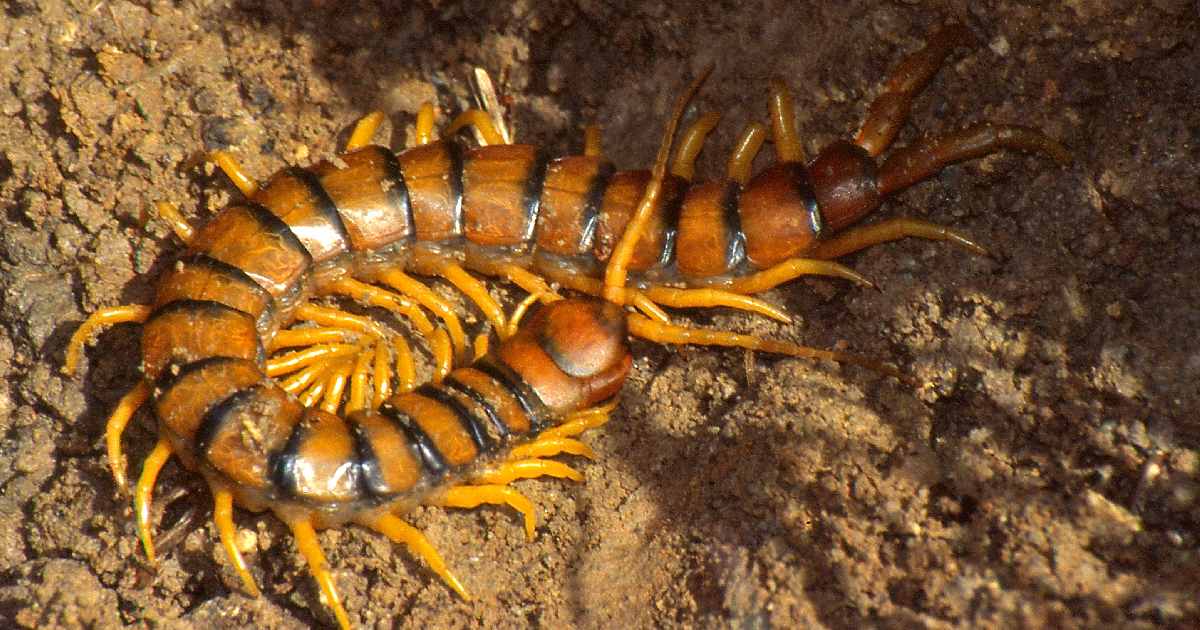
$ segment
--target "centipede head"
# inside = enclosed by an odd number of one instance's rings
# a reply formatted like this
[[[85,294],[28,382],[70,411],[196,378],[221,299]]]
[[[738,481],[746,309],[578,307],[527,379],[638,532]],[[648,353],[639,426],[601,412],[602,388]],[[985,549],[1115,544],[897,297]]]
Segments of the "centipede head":
[[[596,299],[564,299],[544,306],[522,323],[516,334],[504,342],[499,350],[500,359],[520,375],[548,406],[560,412],[569,412],[592,406],[614,396],[620,389],[630,369],[632,358],[628,344],[625,314],[619,306]]]

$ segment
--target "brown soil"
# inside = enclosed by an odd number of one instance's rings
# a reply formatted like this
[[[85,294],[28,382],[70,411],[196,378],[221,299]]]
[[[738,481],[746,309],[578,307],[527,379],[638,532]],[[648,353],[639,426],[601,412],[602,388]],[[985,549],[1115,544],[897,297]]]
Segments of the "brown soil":
[[[887,70],[944,19],[965,21],[982,37],[980,48],[955,56],[919,101],[900,143],[983,119],[1034,125],[1065,141],[1077,158],[1067,169],[1035,157],[1007,153],[951,169],[898,197],[883,212],[953,224],[1000,253],[1000,263],[922,241],[879,246],[845,261],[881,285],[879,293],[829,281],[796,282],[767,295],[798,317],[791,327],[712,311],[685,315],[687,320],[891,358],[924,384],[915,389],[863,370],[729,351],[636,344],[636,369],[613,423],[587,438],[600,452],[583,485],[541,480],[520,484],[542,511],[538,538],[528,545],[511,512],[422,510],[412,516],[476,596],[462,602],[405,551],[359,528],[321,534],[352,618],[361,626],[788,627],[1196,627],[1200,622],[1200,282],[1200,102],[1195,4],[1184,0],[1127,3],[1073,0],[1042,11],[1022,2],[889,2],[625,3],[385,3],[12,0],[0,15],[0,203],[6,220],[0,239],[0,621],[23,627],[302,627],[330,621],[283,525],[269,515],[238,514],[239,525],[257,542],[249,556],[266,596],[249,599],[228,568],[210,524],[192,528],[152,569],[137,549],[128,501],[117,496],[103,456],[102,427],[116,400],[136,382],[137,329],[121,326],[101,336],[79,377],[59,375],[65,341],[88,311],[147,299],[158,267],[179,247],[162,222],[144,219],[153,200],[179,200],[191,216],[206,217],[237,193],[195,164],[203,148],[230,148],[258,176],[333,153],[357,116],[379,106],[391,112],[393,146],[401,147],[419,103],[462,88],[472,65],[489,68],[510,100],[520,138],[563,153],[579,148],[580,125],[597,120],[619,167],[645,166],[652,154],[668,107],[685,79],[710,60],[718,66],[699,103],[727,114],[701,166],[715,175],[743,123],[764,117],[766,83],[778,75],[794,87],[808,151],[853,132]],[[171,464],[159,492],[189,491],[161,515],[164,531],[193,507],[206,522],[209,500],[191,475]],[[125,435],[132,462],[153,444],[152,424],[143,417]]]

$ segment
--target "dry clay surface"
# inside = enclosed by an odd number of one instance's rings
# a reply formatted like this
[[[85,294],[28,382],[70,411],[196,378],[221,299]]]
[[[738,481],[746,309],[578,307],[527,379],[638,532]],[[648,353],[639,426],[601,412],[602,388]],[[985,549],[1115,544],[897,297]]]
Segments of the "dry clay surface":
[[[463,602],[404,550],[367,531],[345,527],[320,535],[353,621],[364,627],[1182,627],[1200,625],[1200,284],[1200,102],[1196,4],[1183,0],[1131,3],[1073,0],[1042,10],[1017,2],[685,2],[449,3],[11,0],[0,9],[0,301],[0,625],[7,627],[301,627],[331,623],[285,527],[271,515],[236,514],[264,598],[246,596],[215,541],[207,492],[195,476],[171,463],[160,480],[159,533],[186,523],[155,567],[147,565],[136,544],[129,501],[118,495],[106,467],[102,438],[106,415],[137,380],[138,328],[124,325],[100,335],[78,376],[60,375],[65,341],[86,314],[102,306],[148,301],[156,274],[180,247],[163,223],[146,216],[154,200],[174,200],[200,222],[238,195],[196,159],[205,149],[228,148],[257,176],[330,156],[356,117],[376,107],[390,113],[382,139],[402,149],[419,103],[436,98],[450,111],[474,65],[493,73],[521,138],[559,155],[579,150],[582,124],[599,122],[609,155],[624,169],[648,164],[672,98],[701,66],[717,64],[697,107],[726,113],[699,166],[706,177],[719,176],[741,126],[764,117],[768,81],[779,76],[793,87],[807,152],[853,133],[887,71],[945,19],[962,20],[980,36],[979,47],[956,54],[919,100],[900,144],[984,119],[1037,126],[1070,146],[1076,162],[1064,168],[1039,157],[1007,153],[955,167],[900,195],[880,213],[951,223],[990,246],[996,261],[924,241],[882,245],[844,261],[879,284],[878,292],[831,281],[796,281],[765,296],[797,317],[791,326],[708,309],[681,315],[681,320],[849,350],[894,361],[921,383],[914,387],[859,369],[722,350],[635,343],[636,364],[612,423],[586,437],[599,453],[584,483],[520,481],[541,512],[537,539],[528,544],[510,511],[420,509],[411,515],[476,597]],[[154,443],[152,421],[139,415],[124,437],[133,469]],[[495,294],[511,305],[517,293],[498,284]]]

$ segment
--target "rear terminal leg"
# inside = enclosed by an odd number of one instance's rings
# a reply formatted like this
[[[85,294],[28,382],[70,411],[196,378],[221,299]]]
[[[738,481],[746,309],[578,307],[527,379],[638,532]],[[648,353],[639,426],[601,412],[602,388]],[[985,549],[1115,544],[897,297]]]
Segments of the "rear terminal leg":
[[[946,59],[956,48],[972,46],[977,42],[970,31],[962,24],[951,24],[945,26],[933,34],[922,49],[904,59],[894,71],[884,85],[881,93],[870,105],[867,116],[853,142],[876,158],[888,148],[908,118],[914,97],[928,84]]]

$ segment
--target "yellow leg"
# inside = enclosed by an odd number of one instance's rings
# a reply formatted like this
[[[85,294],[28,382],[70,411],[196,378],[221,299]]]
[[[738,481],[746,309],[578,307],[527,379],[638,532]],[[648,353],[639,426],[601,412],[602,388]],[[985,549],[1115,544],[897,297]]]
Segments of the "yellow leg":
[[[436,114],[433,104],[429,103],[424,103],[418,112],[415,125],[416,146],[423,146],[431,143],[434,139],[434,134]]]
[[[500,275],[508,281],[518,286],[527,293],[539,295],[544,302],[548,303],[562,299],[542,277],[538,275],[511,263],[500,266]]]
[[[783,310],[759,299],[724,290],[711,288],[681,289],[670,287],[652,287],[643,290],[646,296],[655,303],[678,308],[723,306],[755,313],[789,324],[792,320]]]
[[[331,283],[327,288],[332,292],[337,293],[392,312],[407,317],[421,334],[430,336],[435,328],[418,305],[407,297],[389,290],[348,278],[343,278]]]
[[[355,364],[347,360],[340,362],[327,379],[324,394],[320,404],[320,408],[330,414],[336,414],[341,405],[347,383],[351,376]],[[363,355],[366,351],[360,351],[359,356]]]
[[[474,343],[474,360],[479,360],[488,354],[489,348],[489,337],[487,333],[483,332],[476,336]]]
[[[514,309],[513,313],[508,322],[507,328],[499,333],[502,339],[506,339],[516,333],[519,327],[520,322],[523,318],[532,304],[538,301],[541,295],[531,293]],[[477,351],[477,357],[479,356]]]
[[[789,356],[821,360],[828,360],[857,365],[903,380],[905,376],[892,367],[857,355],[817,349],[781,341],[767,339],[724,331],[697,329],[655,322],[638,315],[631,315],[627,318],[630,334],[635,336],[662,344],[691,345],[707,345],[744,348]]]
[[[507,458],[511,460],[551,457],[563,453],[585,457],[589,459],[595,459],[595,453],[588,445],[575,439],[555,436],[546,437],[544,434],[535,441],[513,448],[509,453]]]
[[[457,578],[450,572],[441,556],[421,532],[399,518],[390,514],[384,514],[376,517],[363,517],[355,521],[363,526],[381,533],[394,542],[406,545],[412,553],[424,560],[433,572],[442,578],[444,582],[464,599],[469,601],[471,597]]]
[[[208,154],[207,159],[218,166],[242,193],[247,197],[252,197],[257,191],[257,183],[250,177],[232,154],[222,150],[214,150]]]
[[[320,362],[324,362],[354,354],[362,346],[350,344],[323,344],[310,347],[304,350],[286,353],[273,358],[267,361],[266,368],[267,375],[273,377],[294,372],[309,365]]]
[[[396,291],[412,298],[439,317],[445,325],[455,349],[456,363],[462,363],[465,358],[462,354],[465,350],[465,334],[460,321],[452,305],[442,298],[438,296],[425,284],[415,279],[398,269],[388,269],[379,274],[379,280]]]
[[[233,494],[227,489],[214,488],[214,522],[220,536],[222,544],[234,568],[245,588],[252,596],[257,597],[261,594],[251,573],[236,544],[236,536],[237,530],[232,518],[233,506]]]
[[[298,396],[300,392],[321,378],[325,373],[329,366],[329,362],[323,361],[311,365],[297,372],[280,383],[281,387],[290,394]]]
[[[734,280],[729,286],[730,291],[741,294],[755,294],[769,289],[804,275],[817,275],[842,278],[850,280],[868,288],[875,288],[874,284],[856,272],[842,265],[829,261],[804,258],[792,258],[765,270]]]
[[[455,486],[447,489],[438,497],[433,500],[437,506],[471,509],[483,504],[500,505],[507,505],[522,514],[527,539],[532,540],[535,534],[536,524],[536,510],[531,501],[519,492],[502,484],[488,485]]]
[[[317,582],[326,604],[332,609],[340,627],[344,630],[350,630],[351,627],[348,616],[341,603],[332,572],[328,568],[326,560],[310,520],[297,520],[288,523],[295,537],[297,546]]]
[[[456,263],[447,263],[440,271],[440,275],[468,297],[478,306],[495,329],[500,332],[505,330],[505,318],[502,307],[491,297],[484,285]]]
[[[381,343],[375,345],[374,354],[373,376],[374,398],[370,408],[375,408],[391,395],[391,371],[389,363],[389,354],[387,346]]]
[[[603,157],[602,136],[600,126],[593,124],[586,126],[584,130],[584,138],[583,155],[591,157]]]
[[[374,321],[369,318],[351,313],[335,308],[325,307],[310,303],[305,303],[296,309],[294,315],[297,320],[308,321],[330,327],[347,329],[353,331],[378,337],[387,337],[387,331]]]
[[[328,384],[327,380],[321,379],[315,381],[309,388],[297,396],[302,405],[306,407],[313,407],[320,400],[324,393]]]
[[[766,137],[766,131],[765,126],[758,122],[754,122],[746,127],[730,158],[727,169],[728,178],[743,186],[749,181],[754,161]]]
[[[395,365],[397,380],[398,392],[403,393],[411,391],[415,388],[415,368],[411,351],[406,339],[401,335],[397,335],[394,340],[394,348],[396,355],[396,361]],[[450,369],[447,365],[446,372]]]
[[[106,434],[107,455],[110,468],[117,486],[122,491],[126,489],[126,466],[121,444],[121,437],[125,428],[135,412],[150,396],[151,388],[145,381],[141,381],[121,399],[107,421]]]
[[[371,408],[376,404],[371,397],[371,391],[368,386],[371,371],[372,361],[377,353],[373,350],[360,352],[357,356],[350,378],[350,392],[345,409],[347,414],[356,411]],[[385,378],[390,378],[390,373],[385,373]],[[376,348],[383,346],[379,344]]]
[[[335,344],[352,343],[358,340],[358,333],[344,328],[319,327],[315,328],[298,328],[279,331],[271,340],[268,351],[274,351],[284,348],[321,345],[322,344]]]
[[[569,479],[573,481],[583,481],[584,477],[582,473],[561,462],[553,460],[533,458],[515,461],[506,461],[472,476],[472,481],[487,484],[506,485],[517,479],[531,479],[546,476]]]
[[[672,160],[670,170],[673,175],[691,181],[695,174],[695,161],[699,154],[707,137],[719,122],[721,115],[716,112],[706,112],[691,125],[684,133]]]
[[[772,79],[769,103],[769,115],[771,120],[773,140],[778,157],[781,162],[802,162],[806,159],[802,146],[799,141],[796,125],[794,102],[790,91],[782,81]]]
[[[366,146],[370,143],[381,125],[386,118],[384,113],[380,111],[373,111],[362,118],[357,122],[345,146],[345,151],[350,152]]]
[[[194,234],[194,228],[183,215],[176,204],[165,201],[160,201],[155,204],[156,211],[160,220],[164,221],[184,244],[189,244]]]
[[[669,323],[669,316],[663,310],[641,291],[637,290],[628,290],[626,294],[630,296],[630,303],[641,312],[651,319],[665,323]]]
[[[474,127],[482,140],[481,144],[485,146],[490,145],[502,145],[506,143],[503,137],[496,129],[487,113],[477,109],[468,109],[455,118],[445,130],[444,135],[449,137],[465,127],[470,126]]]
[[[855,227],[820,243],[815,250],[809,253],[812,258],[833,259],[878,244],[910,237],[949,242],[977,255],[991,256],[986,249],[965,235],[950,228],[926,221],[900,217],[886,220],[877,223]]]
[[[539,436],[539,440],[574,437],[587,431],[601,427],[609,421],[611,414],[617,403],[615,400],[605,405],[580,411],[568,416],[566,420],[558,426],[545,431]]]
[[[71,376],[77,368],[83,348],[101,328],[123,323],[143,323],[151,312],[151,307],[144,305],[125,305],[102,309],[92,314],[76,329],[68,343],[62,372]]]
[[[136,485],[134,501],[138,535],[143,545],[148,561],[153,564],[156,560],[150,521],[153,491],[156,480],[159,473],[172,453],[169,441],[165,438],[160,438],[152,451],[143,462],[143,470]]]

